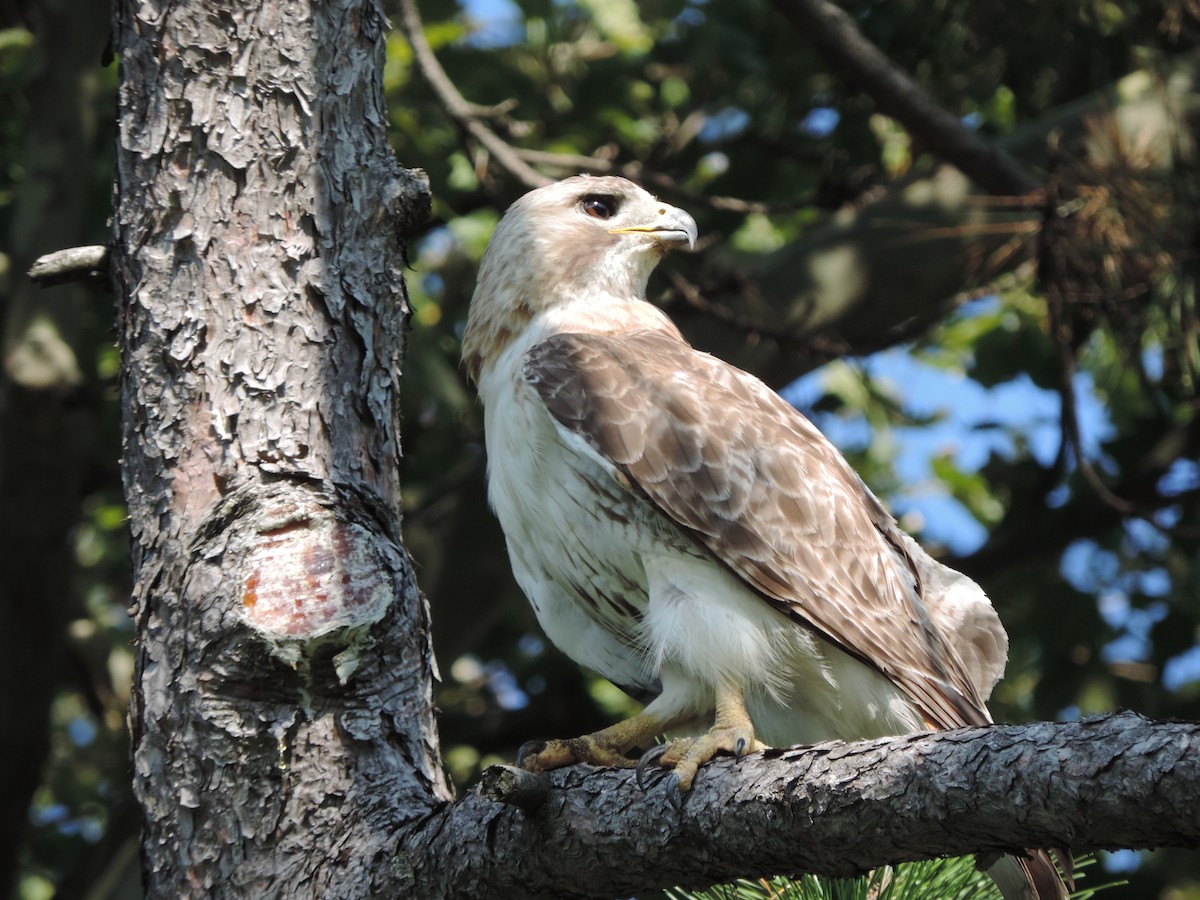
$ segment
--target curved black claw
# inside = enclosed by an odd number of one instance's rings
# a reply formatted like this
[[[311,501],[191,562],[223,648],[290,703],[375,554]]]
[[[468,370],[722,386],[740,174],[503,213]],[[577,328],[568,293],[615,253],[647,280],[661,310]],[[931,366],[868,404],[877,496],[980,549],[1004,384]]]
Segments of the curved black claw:
[[[743,737],[739,737],[735,743],[734,752],[735,758],[740,759],[747,754],[749,747],[747,740]]]
[[[667,752],[668,744],[659,744],[652,747],[643,754],[639,759],[636,766],[635,771],[636,780],[639,787],[645,792],[649,789],[645,779],[647,766],[661,758]]]
[[[679,779],[676,773],[672,772],[667,780],[666,789],[667,800],[677,812],[682,811],[683,803],[683,794],[680,788]]]
[[[527,756],[536,755],[546,749],[546,741],[536,740],[527,741],[520,746],[517,752],[516,759],[516,766],[519,768],[524,768],[524,762]]]

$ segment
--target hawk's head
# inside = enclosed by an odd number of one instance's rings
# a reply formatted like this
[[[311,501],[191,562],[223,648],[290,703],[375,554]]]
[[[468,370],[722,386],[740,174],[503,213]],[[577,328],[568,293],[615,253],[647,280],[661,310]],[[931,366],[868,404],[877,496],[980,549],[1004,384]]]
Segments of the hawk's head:
[[[689,214],[662,202],[626,178],[583,176],[567,179],[527,193],[511,206],[496,228],[482,260],[463,343],[463,356],[472,377],[477,378],[479,368],[539,313],[560,305],[644,298],[648,276],[667,249],[684,244],[694,245],[698,229]]]

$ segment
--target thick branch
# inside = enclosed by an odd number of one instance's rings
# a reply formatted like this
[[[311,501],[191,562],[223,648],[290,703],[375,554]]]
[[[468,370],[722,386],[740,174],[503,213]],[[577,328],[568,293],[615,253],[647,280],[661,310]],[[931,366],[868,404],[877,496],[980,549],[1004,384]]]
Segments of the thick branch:
[[[951,163],[986,190],[995,194],[1020,195],[1037,190],[1040,185],[1013,158],[966,127],[922,88],[893,64],[883,52],[863,35],[849,15],[829,0],[773,0],[774,5],[797,29],[805,34],[833,67],[837,68],[873,98],[882,110],[899,121],[937,155]]]
[[[829,742],[810,748],[767,751],[736,762],[725,758],[705,768],[680,812],[673,809],[661,787],[642,793],[630,771],[578,767],[551,774],[549,797],[538,807],[495,802],[477,789],[429,821],[401,847],[405,870],[412,868],[413,896],[488,897],[611,897],[671,885],[698,886],[736,877],[801,872],[849,876],[881,865],[937,856],[1058,846],[1079,850],[1123,847],[1196,846],[1200,841],[1200,723],[1154,723],[1131,713],[1074,723],[992,727],[853,743]]]

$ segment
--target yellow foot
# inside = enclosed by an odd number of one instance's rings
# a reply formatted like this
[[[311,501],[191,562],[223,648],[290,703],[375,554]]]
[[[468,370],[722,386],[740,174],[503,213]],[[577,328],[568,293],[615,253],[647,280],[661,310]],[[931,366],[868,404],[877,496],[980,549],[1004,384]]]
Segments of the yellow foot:
[[[543,772],[583,762],[598,766],[631,767],[637,762],[627,757],[615,747],[608,746],[596,740],[597,734],[567,740],[527,741],[518,751],[517,766],[533,772]]]
[[[740,759],[748,753],[763,749],[767,746],[756,739],[751,721],[745,709],[741,691],[733,688],[718,689],[716,721],[708,732],[698,737],[678,739],[653,748],[641,757],[637,764],[637,777],[640,785],[645,789],[644,776],[647,765],[655,762],[661,767],[674,769],[667,787],[669,800],[678,807],[684,793],[690,790],[699,767],[724,751]]]
[[[532,772],[542,772],[583,762],[599,766],[633,767],[637,762],[626,755],[632,748],[648,745],[655,736],[686,721],[687,716],[677,712],[665,715],[657,714],[648,708],[643,712],[615,725],[592,734],[568,740],[530,741],[523,745],[518,752],[517,765]]]

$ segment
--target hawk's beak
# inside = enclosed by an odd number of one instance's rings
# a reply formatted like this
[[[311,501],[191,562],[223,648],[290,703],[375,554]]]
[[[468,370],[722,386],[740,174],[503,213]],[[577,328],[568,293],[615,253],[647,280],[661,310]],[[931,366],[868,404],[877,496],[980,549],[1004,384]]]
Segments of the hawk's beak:
[[[698,233],[695,221],[689,214],[678,208],[661,205],[658,211],[658,219],[651,224],[626,227],[608,230],[612,234],[637,233],[649,233],[659,242],[666,245],[687,243],[690,248],[694,248]]]

